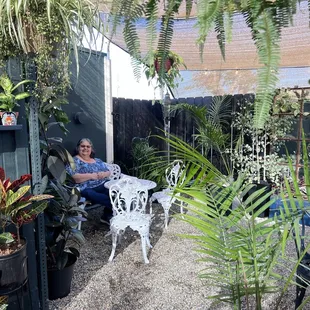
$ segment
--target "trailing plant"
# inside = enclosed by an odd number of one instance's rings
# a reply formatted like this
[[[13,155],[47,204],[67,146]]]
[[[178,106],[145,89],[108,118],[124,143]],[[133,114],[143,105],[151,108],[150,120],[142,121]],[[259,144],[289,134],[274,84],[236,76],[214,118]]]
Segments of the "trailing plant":
[[[274,102],[272,108],[273,114],[286,113],[293,113],[295,117],[296,116],[300,113],[300,109],[299,94],[289,89],[282,88],[277,90],[274,98]]]
[[[172,46],[174,21],[181,6],[186,5],[186,18],[189,18],[194,11],[197,18],[197,26],[199,33],[197,41],[202,53],[209,33],[214,29],[216,33],[222,56],[225,60],[226,42],[231,39],[233,23],[233,14],[238,13],[243,15],[246,23],[250,29],[257,49],[259,61],[262,66],[258,71],[258,82],[255,107],[254,122],[254,128],[263,129],[265,123],[268,119],[276,85],[280,56],[279,42],[282,28],[291,25],[299,1],[268,1],[264,0],[254,1],[235,1],[231,0],[215,1],[200,0],[196,2],[187,0],[181,1],[171,0],[165,1],[165,9],[161,18],[158,43],[156,48],[154,48],[158,28],[157,23],[159,12],[159,1],[146,0],[142,4],[135,1],[119,0],[113,0],[111,12],[112,18],[112,37],[120,23],[124,25],[123,30],[124,37],[130,54],[136,59],[140,59],[140,42],[136,27],[137,18],[145,17],[146,23],[148,53],[156,49],[164,60]]]
[[[63,130],[64,128],[63,124],[69,121],[61,108],[61,104],[65,103],[64,99],[56,102],[54,101],[66,97],[70,84],[70,74],[69,70],[70,56],[72,53],[77,60],[78,67],[78,52],[79,46],[83,46],[84,39],[91,51],[91,45],[95,38],[95,34],[96,30],[102,31],[102,23],[96,7],[89,0],[71,0],[67,1],[57,0],[53,1],[49,0],[0,0],[0,44],[1,50],[0,63],[4,64],[9,57],[14,57],[18,56],[24,59],[32,59],[36,66],[36,80],[34,90],[34,94],[38,103],[41,116],[41,129],[46,131],[47,127],[46,122],[47,110],[53,114]],[[55,103],[55,109],[50,107]]]
[[[0,87],[2,88],[3,92],[0,93],[0,110],[5,111],[12,112],[15,107],[15,106],[19,106],[18,101],[27,98],[31,96],[32,95],[28,92],[24,92],[16,93],[17,90],[20,86],[25,84],[35,82],[31,80],[24,80],[15,85],[13,83],[9,77],[6,73],[3,73],[0,77]]]

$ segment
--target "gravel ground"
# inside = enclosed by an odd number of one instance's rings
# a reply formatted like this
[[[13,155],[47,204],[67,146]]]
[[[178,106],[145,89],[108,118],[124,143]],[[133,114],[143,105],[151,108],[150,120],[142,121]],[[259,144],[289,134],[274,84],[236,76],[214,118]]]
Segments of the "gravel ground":
[[[229,305],[215,305],[206,297],[219,292],[213,287],[199,279],[197,275],[200,270],[206,267],[205,263],[196,262],[200,257],[199,253],[193,251],[194,245],[192,240],[180,238],[177,234],[197,234],[196,230],[186,223],[172,219],[166,231],[163,227],[164,216],[160,205],[153,207],[155,214],[151,228],[151,243],[153,247],[148,253],[150,262],[147,266],[143,262],[140,240],[139,236],[133,231],[126,232],[121,244],[117,246],[115,257],[113,263],[108,263],[111,247],[111,237],[106,229],[99,221],[102,210],[98,209],[89,211],[89,221],[81,225],[87,242],[81,250],[81,256],[76,264],[71,292],[67,297],[50,302],[50,309],[78,310],[82,309],[103,310],[166,310],[179,309],[190,310],[217,309],[221,310],[232,309]],[[294,309],[295,289],[293,286],[286,294],[279,309]],[[274,301],[276,296],[269,294],[264,302],[264,309],[274,309]],[[293,243],[287,251],[292,255],[296,255]],[[305,296],[310,296],[308,291]],[[307,305],[304,309],[310,309]]]

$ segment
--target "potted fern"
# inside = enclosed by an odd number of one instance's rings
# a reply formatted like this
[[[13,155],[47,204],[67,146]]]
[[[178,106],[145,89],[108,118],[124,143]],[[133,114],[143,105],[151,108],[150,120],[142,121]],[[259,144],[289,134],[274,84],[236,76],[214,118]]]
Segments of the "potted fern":
[[[17,90],[21,85],[32,82],[31,80],[24,80],[15,85],[13,83],[7,74],[3,73],[0,77],[0,87],[2,88],[3,92],[0,93],[0,112],[1,119],[2,121],[2,125],[16,125],[17,122],[18,112],[13,112],[14,107],[19,105],[17,101],[30,97],[32,95],[28,92],[23,92],[17,93]]]
[[[31,174],[22,175],[19,179],[12,182],[6,178],[4,169],[0,166],[0,224],[1,228],[0,239],[0,292],[9,292],[23,285],[27,278],[27,269],[26,240],[21,238],[19,230],[24,225],[34,220],[38,214],[42,212],[47,207],[47,200],[54,196],[48,195],[33,195],[29,193],[30,189],[30,185],[22,185],[31,179]]]
[[[162,88],[167,85],[172,88],[178,87],[178,79],[181,79],[180,71],[180,67],[183,66],[186,70],[186,66],[184,62],[182,57],[175,53],[171,51],[160,51],[158,50],[152,53],[151,53],[146,57],[145,62],[149,65],[145,68],[144,72],[148,80],[151,81],[157,75],[158,82],[158,86]]]

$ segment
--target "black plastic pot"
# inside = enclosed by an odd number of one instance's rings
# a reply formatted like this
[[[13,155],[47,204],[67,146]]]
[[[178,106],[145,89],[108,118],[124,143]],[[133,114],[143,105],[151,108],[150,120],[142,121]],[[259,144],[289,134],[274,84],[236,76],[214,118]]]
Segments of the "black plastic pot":
[[[23,244],[21,248],[17,251],[11,254],[3,256],[0,256],[0,295],[7,294],[16,290],[25,284],[27,280],[28,275],[27,264],[27,256],[26,249],[27,243],[25,239],[21,239],[22,244]]]
[[[254,185],[250,190],[246,196],[245,194],[245,199],[257,190],[259,190],[263,188],[265,189],[263,193],[251,202],[254,203],[266,194],[272,190],[271,184],[270,184],[266,182],[262,182],[258,184],[254,184]],[[255,212],[260,209],[263,205],[269,202],[270,198],[268,198],[262,202],[255,208],[254,212]],[[259,215],[261,217],[269,217],[269,208]]]
[[[74,265],[77,259],[77,257],[69,252],[68,256],[69,254],[68,262],[65,268],[61,270],[56,269],[48,269],[48,282],[49,300],[53,300],[65,297],[70,293],[71,289],[71,284],[73,275]]]

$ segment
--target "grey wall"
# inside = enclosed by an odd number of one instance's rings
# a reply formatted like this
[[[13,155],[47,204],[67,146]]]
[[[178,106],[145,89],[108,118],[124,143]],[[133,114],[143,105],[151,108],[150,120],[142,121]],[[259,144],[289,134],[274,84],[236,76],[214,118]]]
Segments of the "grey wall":
[[[91,53],[84,51],[79,53],[79,75],[77,71],[76,63],[73,59],[71,66],[72,76],[71,75],[72,87],[68,95],[69,105],[64,105],[64,109],[70,119],[70,123],[66,126],[69,132],[66,137],[59,128],[55,126],[49,131],[49,137],[53,137],[58,136],[63,138],[63,146],[72,153],[78,140],[84,137],[90,138],[93,142],[96,150],[96,157],[106,160],[105,140],[106,136],[105,127],[105,109],[104,76],[104,60],[105,54],[101,53]]]

